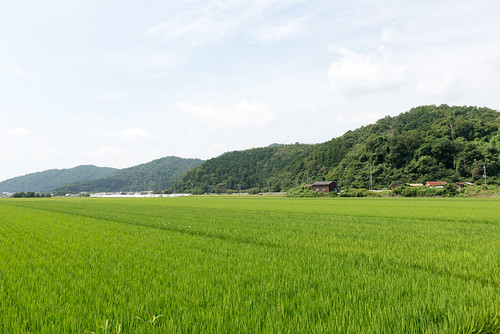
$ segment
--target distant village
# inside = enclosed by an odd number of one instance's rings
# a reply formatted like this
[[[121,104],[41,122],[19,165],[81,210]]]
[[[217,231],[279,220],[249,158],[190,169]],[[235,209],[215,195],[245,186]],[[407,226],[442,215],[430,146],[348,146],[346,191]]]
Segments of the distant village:
[[[340,193],[341,191],[340,187],[333,181],[319,181],[321,182],[316,182],[312,184],[306,184],[301,187],[310,187],[313,191],[320,192],[327,192],[325,193],[336,191],[334,192]],[[393,191],[398,188],[406,185],[410,187],[418,187],[439,188],[444,188],[444,185],[448,183],[445,181],[428,181],[424,183],[411,183],[407,184],[403,183],[395,183],[391,185],[391,190]],[[459,191],[466,186],[474,186],[474,184],[469,182],[455,182],[458,191]],[[376,189],[371,191],[377,191]]]
[[[175,197],[190,196],[193,194],[185,193],[165,194],[152,191],[142,191],[138,192],[106,192],[92,193],[66,194],[61,197],[83,197],[106,198],[133,198],[156,197]],[[308,188],[315,192],[319,192],[328,193],[332,192],[341,193],[342,191],[340,187],[333,181],[319,181],[311,184],[305,184],[300,187],[304,188]],[[415,187],[440,188],[444,188],[446,181],[428,181],[424,183],[403,183],[399,182],[391,185],[390,190],[393,191],[401,187],[405,186],[413,188]],[[52,197],[52,194],[41,194],[32,192],[20,193],[0,192],[0,198],[19,197]],[[459,192],[465,187],[470,186],[475,186],[475,183],[465,182],[455,182],[456,187]],[[287,194],[284,192],[280,192],[276,193],[259,193],[262,195],[282,195]],[[389,189],[379,190],[370,189],[372,192],[389,191]],[[240,191],[233,194],[249,195],[244,191]]]

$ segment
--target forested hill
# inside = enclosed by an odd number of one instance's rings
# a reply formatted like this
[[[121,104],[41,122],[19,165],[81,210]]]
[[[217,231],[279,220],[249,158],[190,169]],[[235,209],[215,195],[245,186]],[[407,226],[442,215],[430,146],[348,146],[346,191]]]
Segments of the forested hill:
[[[324,180],[334,180],[342,187],[369,188],[371,165],[374,189],[388,188],[394,182],[423,182],[431,180],[464,181],[476,182],[483,177],[483,165],[486,166],[489,182],[500,182],[500,112],[487,108],[442,106],[421,106],[394,117],[387,116],[373,124],[365,126],[321,144],[311,145],[300,144],[275,146],[228,153],[210,160],[186,173],[171,189],[176,191],[211,192],[255,188],[261,191],[274,191],[285,190],[302,183]]]
[[[53,169],[41,172],[33,173],[17,177],[0,182],[0,192],[22,192],[31,191],[41,193],[50,193],[54,188],[71,183],[104,177],[118,170],[114,168],[98,167],[91,165],[83,165],[68,169]]]
[[[498,182],[500,174],[500,112],[486,108],[466,107],[450,107],[443,105],[438,107],[434,106],[426,106],[418,107],[395,117],[386,117],[371,125],[347,133],[343,136],[317,146],[306,159],[308,164],[312,166],[314,171],[323,168],[329,171],[318,175],[338,182],[343,186],[358,188],[369,188],[370,166],[372,164],[372,174],[374,187],[379,188],[387,187],[394,182],[420,183],[432,180],[459,181],[468,181],[475,182],[482,178],[484,164],[491,182]]]
[[[218,157],[208,160],[203,164],[188,171],[170,190],[177,192],[201,193],[206,192],[224,192],[231,189],[268,189],[272,191],[278,191],[283,188],[290,186],[304,167],[303,160],[310,153],[313,146],[304,144],[284,145],[273,145],[263,148],[254,148],[249,150],[228,152]]]
[[[70,184],[54,189],[55,193],[105,192],[137,191],[150,190],[164,190],[168,188],[184,174],[188,170],[204,162],[199,159],[187,159],[171,156],[155,160],[147,163],[124,169],[119,170],[112,174],[105,177],[77,183]]]

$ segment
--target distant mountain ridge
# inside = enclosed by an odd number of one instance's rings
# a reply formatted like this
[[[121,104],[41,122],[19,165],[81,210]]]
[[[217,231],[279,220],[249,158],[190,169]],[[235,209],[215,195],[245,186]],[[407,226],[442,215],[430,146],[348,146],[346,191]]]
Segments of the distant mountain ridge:
[[[52,169],[40,172],[32,173],[26,175],[13,178],[0,182],[0,192],[12,192],[10,193],[31,191],[41,193],[48,193],[58,187],[71,183],[99,178],[107,176],[117,171],[119,169],[106,167],[99,167],[92,165],[82,165],[73,168],[65,169]]]
[[[202,159],[187,159],[169,156],[146,163],[124,169],[120,169],[87,165],[79,166],[68,169],[55,169],[24,175],[0,182],[0,192],[25,192],[29,191],[41,193],[64,193],[97,192],[133,191],[156,190],[166,190],[188,170],[202,163]]]
[[[200,159],[188,159],[171,156],[154,160],[150,162],[119,170],[107,176],[84,181],[77,182],[58,187],[53,190],[57,193],[103,192],[114,192],[145,191],[149,190],[156,191],[163,191],[167,189],[177,181],[188,170],[205,162]]]

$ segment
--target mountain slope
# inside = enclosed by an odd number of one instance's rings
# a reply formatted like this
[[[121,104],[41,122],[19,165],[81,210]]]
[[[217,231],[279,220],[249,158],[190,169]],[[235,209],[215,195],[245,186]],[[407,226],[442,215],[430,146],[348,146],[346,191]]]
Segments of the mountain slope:
[[[53,169],[41,172],[33,173],[17,177],[0,182],[0,192],[22,192],[31,191],[41,193],[49,193],[55,188],[71,183],[99,178],[107,176],[118,170],[114,168],[98,167],[91,165],[83,165],[68,169]]]
[[[353,133],[320,145],[312,152],[308,159],[320,167],[329,166],[325,178],[337,180],[343,186],[359,188],[369,188],[370,170],[371,164],[373,184],[376,189],[384,188],[395,182],[420,183],[431,180],[464,181],[476,182],[482,178],[484,165],[492,181],[499,181],[500,171],[500,113],[491,109],[471,107],[450,107],[443,105],[438,107],[434,106],[426,106],[415,108],[396,117],[386,117],[369,126],[357,130]],[[355,135],[356,139],[344,154],[334,154],[335,149],[344,144],[350,135]]]
[[[82,182],[77,182],[56,188],[54,192],[65,193],[94,192],[144,191],[142,190],[165,190],[181,177],[186,171],[204,162],[199,159],[185,159],[171,156],[155,160],[147,163],[124,169],[119,170],[112,174],[105,177]]]
[[[370,188],[370,169],[374,188],[383,189],[395,182],[421,182],[429,180],[470,181],[474,182],[482,178],[483,166],[486,166],[490,182],[500,182],[500,112],[486,108],[468,107],[452,107],[442,105],[418,107],[394,117],[387,116],[373,124],[365,126],[321,144],[309,145],[283,145],[228,153],[210,160],[188,172],[175,185],[176,191],[220,191],[226,189],[245,189],[259,187],[261,191],[271,191],[286,190],[300,183],[322,180],[333,180],[343,187]]]
[[[170,190],[178,192],[223,192],[228,189],[234,189],[265,188],[274,191],[278,191],[286,186],[290,186],[290,182],[299,181],[292,178],[303,169],[302,159],[310,152],[312,145],[299,144],[289,145],[273,145],[263,148],[254,148],[249,150],[228,152],[218,157],[208,160],[203,164],[188,171]],[[281,180],[287,180],[287,184],[283,184]]]

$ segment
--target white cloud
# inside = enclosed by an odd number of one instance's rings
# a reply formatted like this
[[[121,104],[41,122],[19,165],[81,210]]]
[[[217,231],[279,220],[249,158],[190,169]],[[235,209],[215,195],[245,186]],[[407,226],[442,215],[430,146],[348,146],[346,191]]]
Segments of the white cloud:
[[[345,48],[335,49],[341,58],[330,65],[327,71],[328,76],[333,87],[339,98],[350,101],[355,98],[368,98],[374,95],[380,95],[398,100],[416,101],[419,105],[431,101],[451,103],[467,91],[473,88],[477,73],[486,71],[478,67],[483,63],[482,56],[460,52],[460,49],[451,49],[444,51],[436,48],[433,53],[429,54],[423,50],[413,51],[411,55],[404,52],[393,53],[385,47],[381,47],[377,50],[366,54],[357,53]],[[464,68],[464,58],[468,58],[471,62],[468,68]]]
[[[110,94],[103,95],[96,98],[95,97],[95,101],[101,102],[104,101],[109,101],[118,99],[125,95],[126,94],[120,93],[108,93]]]
[[[92,149],[82,150],[79,156],[87,163],[91,162],[100,166],[106,166],[118,168],[127,168],[151,161],[170,154],[167,154],[162,150],[155,147],[127,146],[125,147],[117,145],[100,145],[102,146],[97,146]]]
[[[188,4],[184,3],[169,5],[169,12],[159,21],[155,22],[141,34],[141,38],[131,47],[108,57],[107,67],[117,68],[122,71],[131,72],[143,78],[150,80],[166,76],[170,69],[184,65],[195,59],[198,48],[207,45],[215,45],[220,46],[232,40],[242,41],[248,39],[266,44],[294,37],[301,33],[305,32],[310,24],[302,12],[298,13],[292,10],[290,14],[286,11],[301,1],[293,0],[259,0],[250,2],[239,0],[227,1],[194,1]]]
[[[60,155],[60,150],[51,144],[49,140],[45,137],[37,134],[23,127],[17,127],[15,128],[10,128],[0,135],[0,155],[5,167],[11,167],[6,164],[13,164],[18,170],[26,170],[33,163],[45,163]],[[25,165],[18,165],[25,162]],[[21,173],[12,173],[14,175]]]
[[[26,157],[26,151],[25,146],[33,137],[30,131],[24,128],[11,128],[4,132],[0,137],[0,155],[4,164],[9,163],[15,163],[21,161]]]
[[[440,73],[439,77],[430,75],[417,82],[416,83],[416,92],[424,96],[433,97],[451,97],[459,95],[462,90],[463,86],[454,74],[450,72]]]
[[[166,49],[159,48],[149,45],[141,45],[129,50],[124,51],[107,58],[107,67],[116,69],[137,75],[140,77],[148,79],[155,79],[166,74],[161,70],[163,69],[171,68],[182,64],[186,61],[189,48],[177,48],[173,47]],[[112,93],[111,98],[117,98]],[[106,94],[104,98],[109,97]]]
[[[4,138],[8,140],[14,139],[17,140],[25,138],[28,139],[29,137],[33,137],[33,135],[30,131],[25,128],[21,127],[16,127],[18,128],[12,128],[7,130],[4,135]]]
[[[341,55],[341,59],[331,64],[328,70],[328,76],[334,88],[340,95],[349,97],[351,96],[368,95],[374,93],[385,92],[396,89],[405,84],[407,77],[407,67],[397,64],[390,52],[381,46],[377,51],[366,55],[356,53],[346,48],[338,48],[337,52]]]
[[[214,131],[219,129],[223,129],[235,126],[245,126],[262,127],[267,125],[275,116],[272,113],[268,111],[266,107],[259,104],[253,103],[244,100],[234,105],[229,105],[216,107],[212,104],[201,105],[201,106],[186,102],[180,103],[178,107],[180,111],[187,113],[194,119],[200,122],[205,126]]]
[[[119,136],[121,139],[132,140],[144,140],[153,138],[153,134],[147,130],[142,128],[128,128],[120,131]]]
[[[0,70],[8,71],[9,72],[13,73],[18,76],[22,76],[24,75],[24,71],[20,66],[16,65],[0,65]]]
[[[83,152],[83,155],[93,160],[100,159],[104,157],[109,158],[118,158],[116,157],[122,158],[130,155],[134,153],[134,152],[128,149],[123,148],[104,145],[91,150],[87,150]]]
[[[187,42],[191,46],[199,45],[224,37],[238,22],[236,17],[228,17],[216,10],[214,11],[202,9],[201,10],[188,13],[157,24],[148,31],[149,34],[157,35],[164,42],[170,42],[176,40],[182,40]]]
[[[305,19],[286,14],[286,9],[296,4],[298,0],[269,0],[251,1],[235,0],[231,1],[205,1],[194,4],[190,8],[197,8],[183,12],[155,25],[148,30],[148,35],[158,37],[163,42],[181,41],[190,47],[201,45],[245,31],[260,41],[269,42],[288,37],[305,28]],[[282,18],[276,23],[276,15]]]
[[[251,34],[255,39],[261,42],[267,43],[274,42],[294,37],[298,34],[303,33],[307,28],[307,20],[302,17],[297,18],[291,18],[283,22],[274,22],[266,24],[261,25],[257,27],[255,32]]]
[[[227,144],[223,144],[219,142],[215,142],[213,143],[212,143],[206,148],[206,152],[209,157],[214,156],[216,156],[228,151],[229,151]]]

